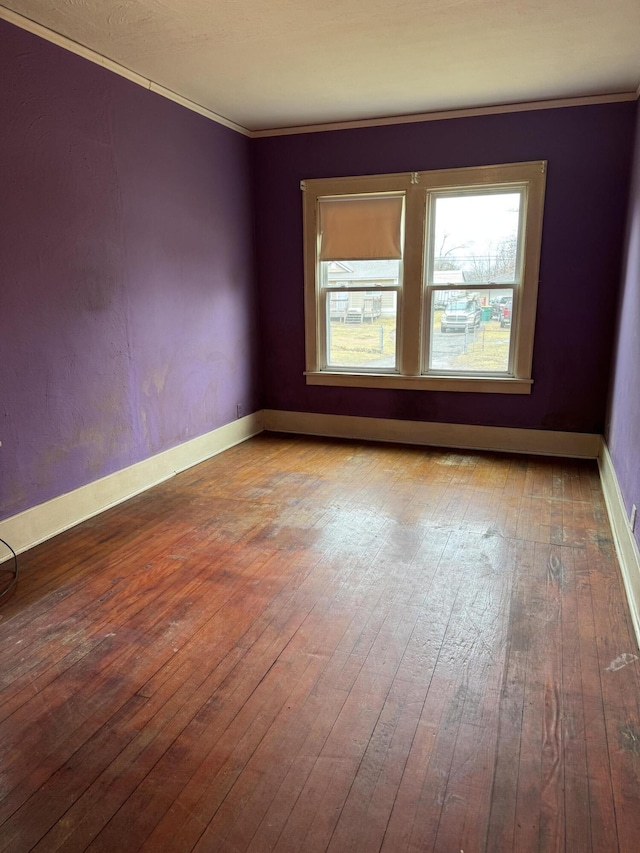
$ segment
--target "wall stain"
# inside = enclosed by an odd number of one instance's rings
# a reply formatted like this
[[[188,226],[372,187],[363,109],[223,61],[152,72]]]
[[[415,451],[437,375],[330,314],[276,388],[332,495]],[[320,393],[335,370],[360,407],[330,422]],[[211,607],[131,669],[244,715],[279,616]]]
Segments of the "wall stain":
[[[152,397],[154,388],[158,395],[162,393],[165,387],[169,371],[169,365],[167,364],[160,368],[152,371],[152,376],[142,381],[142,390],[146,397]]]

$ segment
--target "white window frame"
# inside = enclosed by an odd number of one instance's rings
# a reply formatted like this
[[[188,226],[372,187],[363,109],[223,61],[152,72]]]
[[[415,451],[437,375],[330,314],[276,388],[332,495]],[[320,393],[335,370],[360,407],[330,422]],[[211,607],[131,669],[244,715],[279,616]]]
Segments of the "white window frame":
[[[531,393],[533,356],[546,172],[546,161],[530,162],[456,169],[330,179],[315,179],[302,181],[304,238],[305,288],[306,383],[316,385],[523,394]],[[510,374],[440,373],[428,371],[431,290],[443,287],[426,285],[427,242],[429,231],[430,194],[475,188],[508,189],[509,185],[524,189],[524,202],[521,259],[522,279],[514,294],[511,334]],[[395,372],[377,372],[361,369],[351,370],[328,368],[326,364],[326,313],[322,298],[318,252],[318,198],[329,196],[361,195],[370,193],[402,193],[405,198],[404,246],[402,265],[403,281],[398,295],[397,318],[397,362]]]

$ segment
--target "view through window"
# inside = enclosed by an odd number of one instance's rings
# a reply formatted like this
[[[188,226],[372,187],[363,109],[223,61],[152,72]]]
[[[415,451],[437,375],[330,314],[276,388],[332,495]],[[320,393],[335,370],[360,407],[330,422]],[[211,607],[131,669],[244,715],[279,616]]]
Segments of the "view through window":
[[[327,362],[329,366],[372,369],[396,369],[397,294],[400,284],[400,260],[376,260],[375,261],[323,262],[323,276],[327,278],[326,308],[329,321],[327,325]]]
[[[431,329],[428,368],[435,371],[470,372],[508,374],[511,366],[512,320],[514,296],[521,283],[521,220],[523,188],[516,192],[500,190],[431,195],[429,216],[430,232],[427,265],[431,312]]]

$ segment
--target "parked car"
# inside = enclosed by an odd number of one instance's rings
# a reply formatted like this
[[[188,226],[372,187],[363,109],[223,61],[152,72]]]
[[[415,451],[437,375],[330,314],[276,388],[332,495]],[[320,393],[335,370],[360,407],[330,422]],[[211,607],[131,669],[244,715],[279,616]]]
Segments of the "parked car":
[[[493,300],[490,305],[492,312],[491,319],[500,320],[503,306],[507,303],[512,304],[512,296],[504,296],[500,298]]]
[[[508,299],[501,304],[500,312],[500,325],[502,329],[511,325],[512,305],[512,299]]]
[[[449,331],[469,331],[479,326],[481,319],[481,310],[477,299],[465,299],[451,302],[443,314],[441,320],[441,330],[444,334]]]

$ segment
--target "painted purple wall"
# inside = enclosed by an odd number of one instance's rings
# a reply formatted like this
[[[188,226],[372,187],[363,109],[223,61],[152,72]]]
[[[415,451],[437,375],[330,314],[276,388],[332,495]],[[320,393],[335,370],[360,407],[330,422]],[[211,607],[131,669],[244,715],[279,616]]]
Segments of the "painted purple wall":
[[[635,141],[635,152],[622,278],[623,283],[620,303],[611,392],[611,399],[606,438],[628,513],[634,504],[640,508],[640,109],[638,109],[638,120]],[[636,525],[635,537],[640,546],[640,520]]]
[[[0,519],[234,420],[238,402],[247,414],[259,407],[256,299],[252,241],[253,207],[249,140],[26,32],[0,20],[0,306]]]
[[[611,104],[259,139],[254,142],[257,218],[257,249],[264,353],[263,368],[264,406],[273,409],[600,433],[603,429],[627,199],[635,103]],[[340,388],[306,386],[302,372],[304,368],[302,231],[300,180],[314,178],[482,165],[540,159],[549,160],[533,372],[534,386],[531,396]]]

